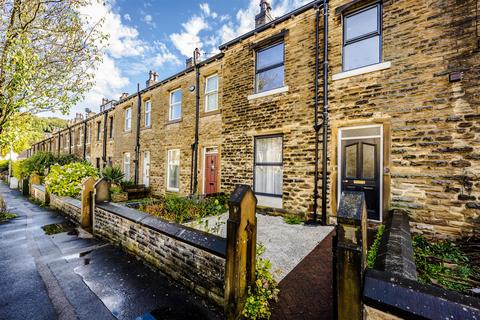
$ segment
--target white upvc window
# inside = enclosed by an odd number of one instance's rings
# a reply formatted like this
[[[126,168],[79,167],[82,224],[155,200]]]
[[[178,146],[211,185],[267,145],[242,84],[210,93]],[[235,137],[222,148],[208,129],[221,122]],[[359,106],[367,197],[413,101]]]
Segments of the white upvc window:
[[[171,92],[170,95],[169,119],[169,121],[177,120],[181,118],[182,100],[182,93],[181,89],[177,89],[177,90]]]
[[[180,149],[173,149],[168,151],[167,160],[167,190],[172,191],[179,192],[180,166]]]
[[[124,129],[125,131],[129,131],[131,130],[131,126],[132,108],[130,107],[125,109],[125,120]]]
[[[151,127],[151,100],[147,100],[146,102],[145,100],[145,127]]]
[[[123,167],[124,179],[128,181],[129,179],[130,181],[130,153],[124,153],[123,160]]]
[[[283,177],[283,140],[282,136],[263,136],[261,137],[256,137],[255,141],[254,186],[255,194],[272,197],[282,197]]]
[[[206,112],[213,111],[218,109],[218,94],[219,82],[219,78],[217,74],[216,74],[206,78],[205,89],[205,110]]]

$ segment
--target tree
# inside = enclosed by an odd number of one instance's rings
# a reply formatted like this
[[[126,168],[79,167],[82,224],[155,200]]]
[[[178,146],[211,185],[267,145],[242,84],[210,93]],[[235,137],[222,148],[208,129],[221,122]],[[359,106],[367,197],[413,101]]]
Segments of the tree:
[[[93,21],[79,12],[81,8],[88,5],[91,0],[0,0],[0,135],[4,134],[7,128],[12,128],[11,121],[18,121],[19,117],[28,113],[36,113],[48,111],[60,111],[65,113],[80,100],[93,85],[95,67],[101,60],[101,48],[107,38],[100,30],[101,21]]]
[[[0,136],[0,152],[3,157],[10,152],[20,153],[29,148],[32,142],[42,139],[44,135],[44,132],[40,131],[35,128],[35,118],[31,115],[28,114],[24,115],[15,115],[11,117],[4,127],[4,132]]]

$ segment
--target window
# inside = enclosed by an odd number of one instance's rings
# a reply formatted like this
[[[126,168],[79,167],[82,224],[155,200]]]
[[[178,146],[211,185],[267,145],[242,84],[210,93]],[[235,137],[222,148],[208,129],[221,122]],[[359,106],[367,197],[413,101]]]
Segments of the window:
[[[181,88],[170,93],[170,102],[169,115],[169,119],[170,121],[177,120],[181,118],[181,111],[182,97],[182,93]]]
[[[282,136],[266,136],[264,137],[257,137],[255,140],[255,153],[254,184],[254,189],[256,194],[277,197],[282,197],[283,173],[283,140]]]
[[[167,190],[172,191],[179,191],[180,165],[180,150],[176,149],[174,150],[168,150],[168,157],[167,161],[168,165],[167,172]]]
[[[218,108],[218,92],[219,80],[218,75],[214,75],[206,78],[205,91],[205,111],[207,112],[215,110],[219,109]]]
[[[132,110],[130,106],[129,108],[125,109],[125,119],[124,130],[126,131],[130,131],[131,129],[131,122]]]
[[[74,146],[75,144],[75,131],[73,131],[75,130],[71,131],[71,145]]]
[[[100,141],[101,139],[101,130],[102,132],[101,126],[101,122],[97,122],[97,141]]]
[[[343,47],[343,70],[346,71],[379,63],[381,62],[381,6],[378,4],[345,16],[343,22],[343,36],[344,40]]]
[[[124,153],[123,162],[123,167],[124,179],[128,181],[129,179],[130,181],[130,153]]]
[[[91,143],[90,142],[90,131],[91,133],[90,125],[88,125],[86,129],[87,138],[86,141],[87,139],[87,144]]]
[[[110,124],[110,128],[109,137],[111,139],[113,139],[114,122],[114,118],[112,117],[111,117],[109,119]]]
[[[284,85],[284,43],[282,42],[261,50],[256,53],[256,77],[255,81],[256,85],[255,89],[257,93],[263,92],[283,87]]]
[[[149,100],[148,99],[145,103],[145,127],[151,127],[151,101]]]
[[[85,129],[81,128],[79,130],[79,138],[78,145],[82,145],[83,144],[84,136],[83,130]]]

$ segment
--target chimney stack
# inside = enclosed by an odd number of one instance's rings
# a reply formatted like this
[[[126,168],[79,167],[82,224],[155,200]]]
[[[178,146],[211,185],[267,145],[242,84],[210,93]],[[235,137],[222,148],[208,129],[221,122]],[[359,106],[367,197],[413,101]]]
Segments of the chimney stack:
[[[270,2],[267,0],[261,0],[260,3],[260,9],[261,7],[260,13],[255,16],[255,28],[257,28],[274,20],[272,16],[271,13],[272,8]]]
[[[147,81],[146,82],[146,86],[147,88],[156,83],[157,83],[158,79],[158,73],[151,70],[149,72],[149,77]]]
[[[124,100],[128,98],[128,93],[124,92],[125,93],[122,93],[121,97],[120,95],[120,100]]]
[[[187,59],[186,60],[186,67],[187,69],[193,67],[193,58],[191,57]]]
[[[75,119],[74,122],[77,123],[83,121],[83,115],[80,113],[76,113]]]

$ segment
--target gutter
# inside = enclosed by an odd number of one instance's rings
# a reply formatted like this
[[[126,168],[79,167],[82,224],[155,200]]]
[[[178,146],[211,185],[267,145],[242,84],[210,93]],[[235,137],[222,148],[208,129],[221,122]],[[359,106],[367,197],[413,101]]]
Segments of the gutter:
[[[105,167],[107,162],[107,145],[108,125],[107,127],[108,121],[108,112],[105,112],[104,115],[103,135],[103,151],[102,153],[103,167]]]
[[[83,137],[84,135],[83,140],[83,160],[86,161],[86,149],[87,133],[87,122],[84,122]]]
[[[196,73],[196,98],[195,121],[195,134],[193,148],[193,160],[192,158],[193,166],[192,168],[193,172],[193,184],[191,192],[193,196],[193,194],[197,193],[198,185],[198,154],[199,132],[199,120],[200,98],[200,66],[198,63],[198,58],[200,54],[197,48],[194,53],[194,66]]]
[[[313,126],[315,133],[315,153],[314,160],[315,164],[314,171],[314,187],[313,200],[314,198],[313,207],[313,223],[317,222],[318,201],[319,195],[318,191],[319,169],[318,163],[319,159],[319,133],[321,126],[318,122],[318,91],[319,85],[318,81],[319,73],[319,31],[320,9],[317,9],[315,23],[315,67],[314,90],[315,93],[314,98],[314,126]]]
[[[69,137],[69,154],[72,154],[72,139],[71,128],[73,127],[69,127],[68,129]]]

